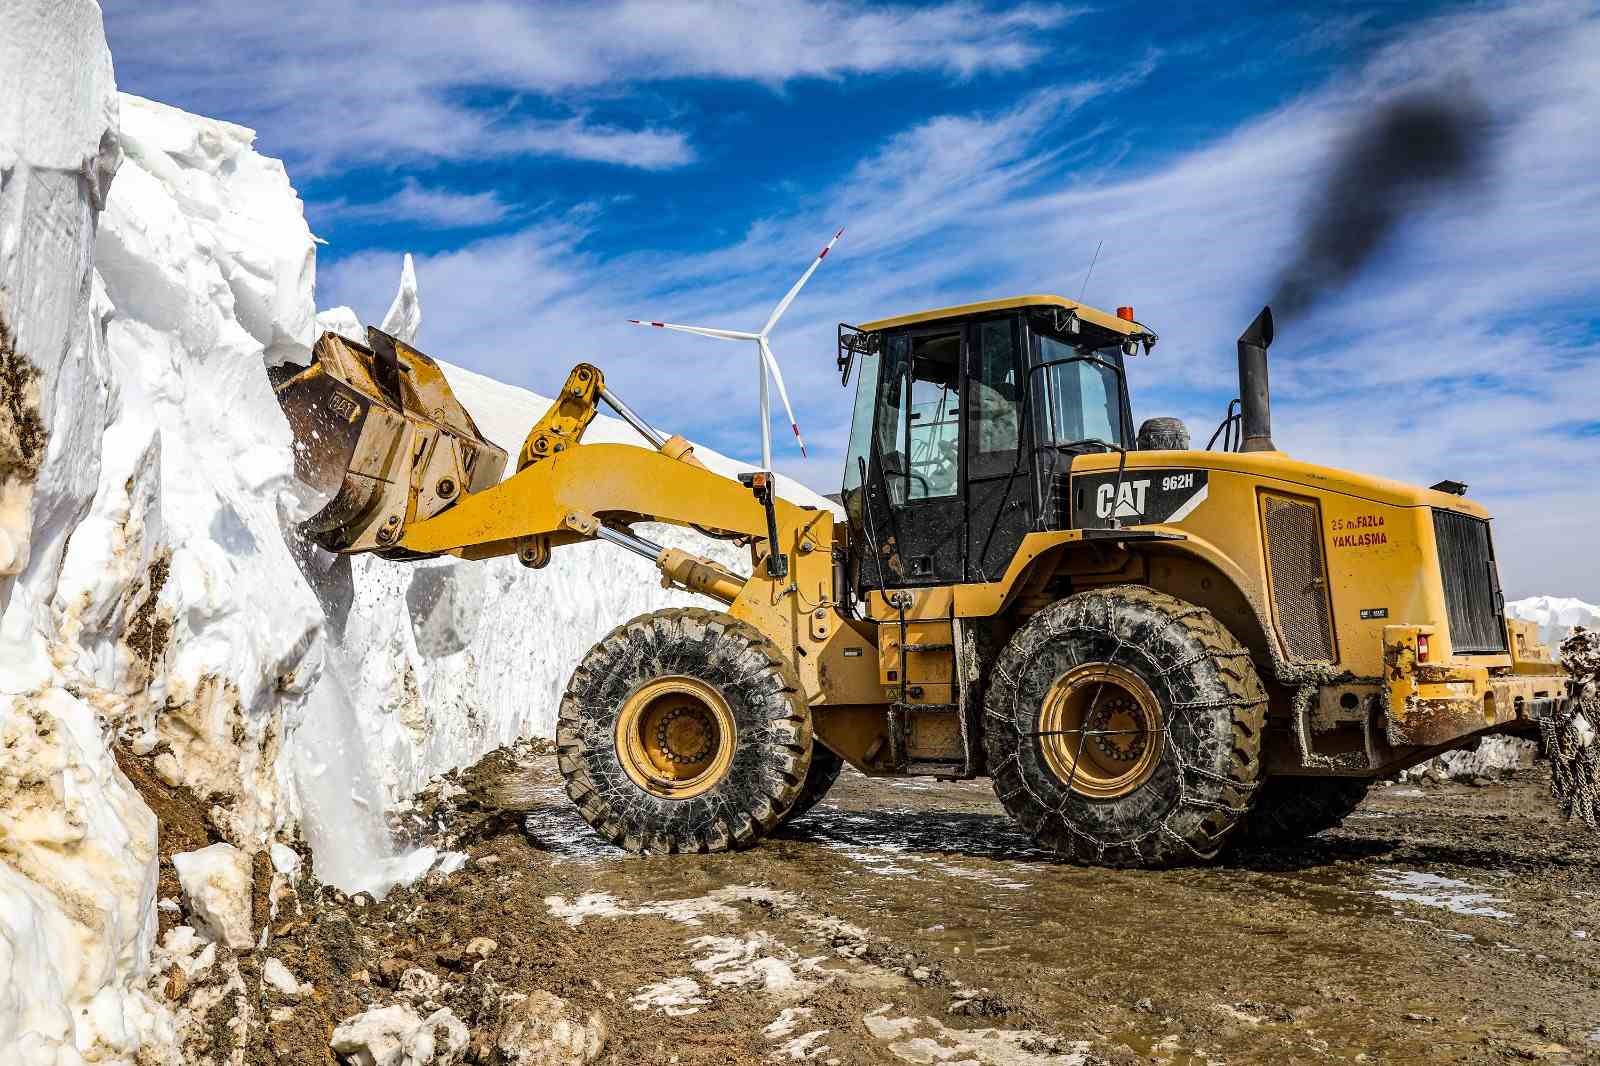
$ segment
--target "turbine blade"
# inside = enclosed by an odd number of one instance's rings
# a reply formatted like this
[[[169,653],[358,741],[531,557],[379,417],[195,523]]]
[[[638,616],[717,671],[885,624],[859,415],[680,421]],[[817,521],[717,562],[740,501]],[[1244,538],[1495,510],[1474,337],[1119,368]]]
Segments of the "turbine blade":
[[[688,333],[726,340],[758,340],[758,334],[748,332],[643,320],[631,319],[627,320],[632,324]]]
[[[790,422],[792,431],[795,437],[803,457],[808,458],[808,454],[796,420],[776,358],[765,338],[761,337],[758,342],[763,360],[771,375]]]
[[[808,281],[832,248],[840,238],[844,231],[841,227],[829,242],[820,252],[800,278],[779,303],[760,332],[762,336],[766,336],[792,303],[801,289]]]

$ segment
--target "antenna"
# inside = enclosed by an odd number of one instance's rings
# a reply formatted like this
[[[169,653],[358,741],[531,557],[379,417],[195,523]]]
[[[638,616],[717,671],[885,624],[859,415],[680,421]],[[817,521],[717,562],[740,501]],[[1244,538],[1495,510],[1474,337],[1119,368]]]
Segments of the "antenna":
[[[789,419],[792,432],[803,456],[807,454],[790,402],[782,375],[768,339],[770,332],[845,231],[841,228],[814,259],[805,272],[781,300],[759,332],[739,331],[646,320],[629,319],[633,324],[694,334],[724,340],[754,342],[757,350],[762,451],[762,469],[772,471],[769,417],[769,380],[775,385]]]
[[[1078,302],[1081,303],[1086,293],[1087,287],[1105,240],[1101,239],[1098,243],[1090,264],[1083,281]]]

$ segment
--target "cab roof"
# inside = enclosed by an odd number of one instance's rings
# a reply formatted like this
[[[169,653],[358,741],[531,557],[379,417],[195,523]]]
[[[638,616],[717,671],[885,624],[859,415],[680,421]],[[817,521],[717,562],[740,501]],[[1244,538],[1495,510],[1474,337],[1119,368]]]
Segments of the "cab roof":
[[[1126,335],[1142,335],[1148,332],[1143,326],[1070,299],[1048,294],[1035,294],[1010,297],[929,310],[869,322],[857,327],[864,332],[876,332],[881,330],[944,320],[989,312],[1032,307],[1054,307],[1075,310],[1080,318],[1097,326]]]

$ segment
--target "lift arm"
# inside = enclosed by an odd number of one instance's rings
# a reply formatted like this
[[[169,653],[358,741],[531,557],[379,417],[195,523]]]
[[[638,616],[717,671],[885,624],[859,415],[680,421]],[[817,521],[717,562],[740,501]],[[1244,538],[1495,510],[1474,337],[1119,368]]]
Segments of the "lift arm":
[[[344,552],[377,551],[391,557],[410,558],[447,553],[475,559],[515,553],[525,565],[546,566],[554,546],[598,537],[652,559],[670,583],[732,604],[746,580],[708,560],[636,537],[628,527],[636,521],[657,521],[750,538],[757,564],[774,549],[781,554],[828,547],[831,516],[774,499],[762,473],[749,486],[706,469],[681,436],[663,437],[606,388],[602,371],[588,363],[575,366],[555,401],[526,437],[513,477],[498,481],[505,454],[482,437],[432,359],[378,331],[369,331],[370,348],[327,333],[316,346],[312,365],[281,374],[275,389],[296,436],[297,457],[307,480],[336,494],[306,527],[325,549]],[[599,403],[607,404],[655,449],[582,442]]]

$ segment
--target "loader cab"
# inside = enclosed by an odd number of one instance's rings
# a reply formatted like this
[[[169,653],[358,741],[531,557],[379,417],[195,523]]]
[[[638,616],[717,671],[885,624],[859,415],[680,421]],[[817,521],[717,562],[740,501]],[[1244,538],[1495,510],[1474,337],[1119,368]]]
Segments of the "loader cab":
[[[993,581],[1003,575],[1024,536],[1035,530],[1062,528],[1068,472],[1074,455],[1130,447],[1133,434],[1123,364],[1133,325],[1055,297],[1032,297],[950,309],[855,327],[840,326],[841,367],[856,374],[854,407],[842,494],[849,528],[850,570],[854,591]]]

